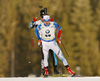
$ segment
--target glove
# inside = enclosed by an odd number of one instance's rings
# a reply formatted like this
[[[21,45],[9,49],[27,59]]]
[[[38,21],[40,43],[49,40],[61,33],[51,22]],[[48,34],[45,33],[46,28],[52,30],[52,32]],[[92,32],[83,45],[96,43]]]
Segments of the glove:
[[[51,18],[50,21],[53,22],[53,18]]]
[[[60,44],[61,44],[61,39],[59,39],[61,38],[57,39],[57,43]]]
[[[40,47],[41,43],[42,43],[40,39],[38,40],[38,44]]]
[[[36,22],[37,20],[37,18],[34,18],[33,21]]]

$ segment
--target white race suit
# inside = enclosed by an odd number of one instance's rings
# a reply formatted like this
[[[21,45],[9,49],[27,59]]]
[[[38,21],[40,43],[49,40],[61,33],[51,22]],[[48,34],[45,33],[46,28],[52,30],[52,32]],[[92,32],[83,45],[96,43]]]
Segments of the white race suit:
[[[63,55],[61,50],[57,44],[55,40],[55,33],[56,29],[61,30],[61,27],[55,22],[50,22],[49,25],[44,25],[46,24],[42,23],[39,25],[38,26],[35,30],[38,40],[39,38],[42,42],[42,48],[44,56],[44,66],[47,67],[48,67],[48,61],[49,53],[48,53],[50,49],[54,51],[61,61],[63,62],[64,66],[67,66],[68,65],[67,61]]]

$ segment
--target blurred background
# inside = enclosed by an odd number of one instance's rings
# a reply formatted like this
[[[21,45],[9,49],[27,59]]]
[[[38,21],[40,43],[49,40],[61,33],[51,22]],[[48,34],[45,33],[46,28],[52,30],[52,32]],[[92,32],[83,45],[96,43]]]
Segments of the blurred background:
[[[61,33],[62,40],[66,49],[68,53],[71,58],[72,59],[68,60],[68,57],[62,45],[59,45],[72,70],[76,72],[76,74],[82,75],[85,76],[100,76],[100,0],[0,0],[0,77],[26,77],[32,74],[36,76],[40,76],[41,74],[41,60],[42,56],[40,48],[37,44],[37,39],[35,34],[34,41],[32,52],[32,61],[33,62],[29,63],[30,59],[30,55],[32,39],[33,35],[33,29],[29,29],[29,24],[35,16],[36,17],[40,20],[40,11],[39,6],[47,7],[47,11],[54,20],[61,26],[62,30],[62,35]],[[58,70],[65,74],[69,74],[68,73],[60,60],[58,59]],[[49,56],[49,68],[50,74],[53,74],[53,69],[52,58],[53,57]]]

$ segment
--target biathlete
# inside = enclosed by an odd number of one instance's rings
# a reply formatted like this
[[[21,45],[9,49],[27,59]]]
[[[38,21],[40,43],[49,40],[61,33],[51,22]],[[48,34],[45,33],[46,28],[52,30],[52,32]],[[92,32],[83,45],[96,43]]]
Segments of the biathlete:
[[[44,58],[44,62],[45,72],[44,76],[48,76],[49,75],[48,66],[48,60],[49,52],[48,54],[49,50],[53,50],[58,57],[63,63],[69,73],[73,76],[75,76],[75,74],[70,68],[67,62],[67,61],[63,55],[62,51],[61,50],[57,44],[55,38],[55,32],[57,28],[58,32],[57,41],[60,45],[61,41],[61,38],[60,40],[61,36],[61,28],[56,22],[52,22],[50,21],[50,17],[47,13],[47,15],[43,15],[43,21],[44,23],[39,24],[35,30],[38,41],[39,42],[37,43],[41,45],[42,42],[42,48]]]
[[[35,17],[29,25],[29,27],[30,29],[36,27],[37,30],[38,25],[45,23],[43,21],[43,15],[45,14],[43,10],[40,12],[40,14],[41,20],[37,20]],[[55,53],[51,50],[49,50],[50,53],[53,59],[53,66],[54,74],[60,74],[60,73],[57,69],[57,65],[58,67],[57,62],[57,58]],[[45,70],[44,69],[44,55],[41,47],[42,56],[41,65],[42,76],[43,75],[44,75]],[[38,41],[38,45],[41,45],[40,41]],[[53,22],[53,21],[52,17],[50,21]]]

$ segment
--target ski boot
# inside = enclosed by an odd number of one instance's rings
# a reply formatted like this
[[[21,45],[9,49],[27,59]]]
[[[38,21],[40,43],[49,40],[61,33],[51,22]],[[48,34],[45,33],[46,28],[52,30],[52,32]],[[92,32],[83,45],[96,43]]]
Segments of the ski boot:
[[[41,68],[41,77],[44,77],[45,71],[45,70]]]
[[[74,77],[75,75],[75,73],[71,70],[69,66],[67,64],[66,68],[67,70],[71,75],[71,77]]]
[[[45,67],[45,70],[44,77],[48,77],[49,74],[48,67]]]
[[[57,70],[57,66],[54,66],[54,74],[59,75],[61,73]]]

